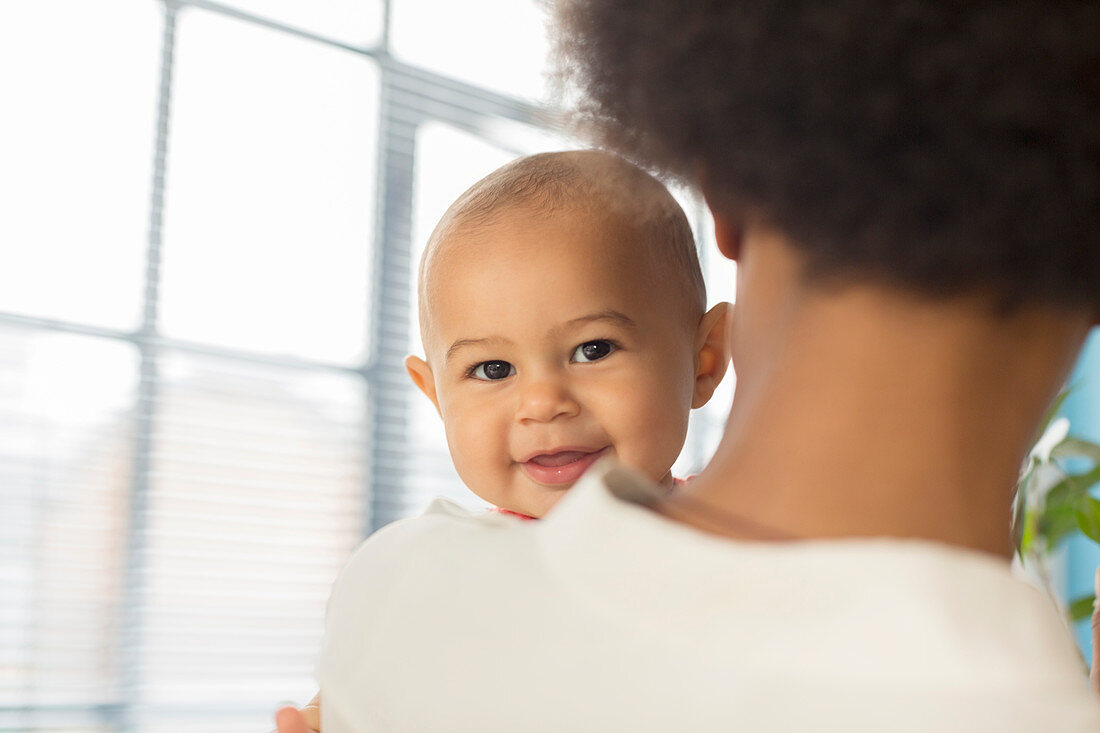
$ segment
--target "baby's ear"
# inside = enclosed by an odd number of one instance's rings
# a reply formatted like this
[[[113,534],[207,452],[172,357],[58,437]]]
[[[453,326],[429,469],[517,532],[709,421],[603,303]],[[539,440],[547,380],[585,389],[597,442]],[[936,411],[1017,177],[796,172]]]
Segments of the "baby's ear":
[[[405,364],[409,376],[418,389],[424,393],[433,404],[439,413],[439,406],[433,374],[428,362],[415,356],[411,355],[406,357]]]
[[[696,369],[692,409],[704,406],[710,399],[723,378],[730,361],[727,339],[727,325],[731,304],[723,302],[716,305],[704,314],[700,322],[695,341],[696,355],[695,361]]]

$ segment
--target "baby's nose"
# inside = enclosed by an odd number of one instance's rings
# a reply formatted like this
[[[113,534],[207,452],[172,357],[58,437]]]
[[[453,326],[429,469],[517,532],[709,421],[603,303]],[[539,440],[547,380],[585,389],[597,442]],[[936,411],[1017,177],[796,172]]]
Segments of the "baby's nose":
[[[553,379],[543,379],[525,384],[521,390],[520,401],[516,416],[517,421],[548,422],[557,418],[576,415],[580,409],[578,403],[562,381]]]

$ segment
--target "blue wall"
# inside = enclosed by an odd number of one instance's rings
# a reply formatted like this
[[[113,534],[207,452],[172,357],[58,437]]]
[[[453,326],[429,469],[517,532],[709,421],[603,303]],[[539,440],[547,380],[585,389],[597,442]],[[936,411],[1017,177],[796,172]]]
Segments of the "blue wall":
[[[1069,419],[1071,424],[1071,434],[1100,443],[1100,330],[1095,328],[1069,382],[1077,387],[1067,400],[1061,412]],[[1096,569],[1100,562],[1100,546],[1085,538],[1078,536],[1070,540],[1068,549],[1067,598],[1071,600],[1092,593]],[[1078,643],[1087,658],[1091,660],[1091,643],[1090,624],[1085,621],[1078,624],[1075,630]]]

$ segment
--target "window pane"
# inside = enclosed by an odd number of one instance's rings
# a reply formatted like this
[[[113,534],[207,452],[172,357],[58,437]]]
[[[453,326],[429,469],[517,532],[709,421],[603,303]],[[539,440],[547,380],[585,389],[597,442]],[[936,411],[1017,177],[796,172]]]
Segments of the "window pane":
[[[444,2],[437,0],[392,0],[390,44],[394,55],[412,64],[480,86],[487,87],[503,93],[534,100],[546,99],[546,75],[549,46],[546,30],[547,14],[534,0],[480,0],[476,3]]]
[[[0,153],[0,198],[4,203],[0,231],[0,310],[121,328],[136,327],[139,316],[152,168],[161,21],[158,2],[88,2],[81,0],[0,3],[0,94],[4,107]]]
[[[382,24],[382,0],[221,0],[224,4],[271,20],[315,33],[353,45],[362,47],[375,45],[380,40]]]
[[[114,652],[119,632],[117,612],[125,570],[126,531],[132,457],[132,415],[137,383],[137,352],[128,344],[80,336],[0,327],[0,518],[0,672],[0,709],[21,706],[100,706],[116,702],[117,659]],[[60,722],[52,713],[20,713],[19,726]],[[16,725],[0,715],[0,729]]]
[[[163,362],[151,467],[142,654],[144,662],[141,702],[148,714],[139,729],[152,730],[198,700],[209,709],[191,713],[211,716],[198,729],[225,729],[224,711],[254,710],[253,730],[268,730],[272,711],[280,700],[309,698],[313,691],[312,666],[323,628],[324,607],[333,578],[361,537],[364,526],[365,462],[365,382],[356,376],[261,367],[199,356],[169,355]]]
[[[169,336],[268,352],[349,363],[361,361],[366,349],[378,82],[376,67],[366,57],[210,13],[187,8],[180,21],[167,178],[162,329]]]

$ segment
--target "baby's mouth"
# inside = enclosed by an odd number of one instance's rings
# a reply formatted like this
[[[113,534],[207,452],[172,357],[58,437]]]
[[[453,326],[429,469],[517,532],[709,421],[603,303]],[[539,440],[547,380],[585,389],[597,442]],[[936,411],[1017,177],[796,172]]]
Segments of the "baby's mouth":
[[[579,451],[563,451],[555,454],[545,454],[536,456],[530,459],[530,461],[540,466],[547,467],[559,467],[574,462],[583,458],[590,454],[589,452]]]
[[[591,451],[574,449],[561,450],[535,455],[520,463],[526,474],[537,483],[563,488],[579,479],[590,466],[609,451],[610,447]]]

